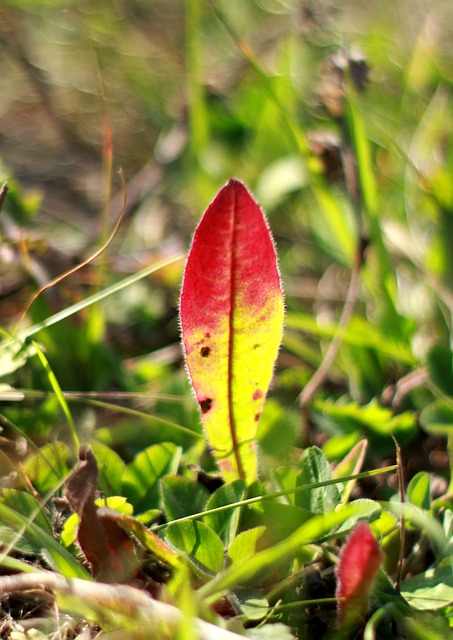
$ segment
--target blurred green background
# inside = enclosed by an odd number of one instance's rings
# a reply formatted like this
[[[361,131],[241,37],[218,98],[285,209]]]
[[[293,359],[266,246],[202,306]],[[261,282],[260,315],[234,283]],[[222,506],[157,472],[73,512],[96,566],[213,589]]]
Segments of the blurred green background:
[[[446,478],[449,454],[445,444],[453,423],[453,377],[450,345],[453,271],[452,2],[419,0],[381,1],[223,0],[3,1],[0,10],[0,179],[10,185],[0,218],[1,326],[11,333],[32,294],[43,284],[85,259],[105,242],[121,210],[125,190],[117,170],[122,169],[128,189],[125,216],[118,234],[101,257],[42,295],[32,306],[21,328],[37,322],[160,259],[186,250],[200,213],[231,175],[245,180],[267,213],[277,245],[287,304],[287,327],[272,393],[260,429],[263,456],[280,456],[313,440],[336,460],[364,435],[376,445],[373,454],[394,455],[390,432],[409,447],[409,472],[431,466]],[[116,393],[118,403],[199,432],[199,418],[187,384],[181,356],[177,310],[183,264],[181,260],[37,336],[61,387],[65,391]],[[50,388],[39,362],[22,352],[19,358],[8,353],[0,359],[2,382],[25,391],[21,404],[5,399],[6,436],[13,425],[41,443],[60,434],[57,402],[30,393]],[[191,436],[138,416],[84,403],[73,408],[82,437],[92,436],[130,456],[149,444],[167,439],[189,445]],[[299,394],[322,361],[335,334],[343,340],[323,383],[311,400],[309,416],[301,417]],[[340,320],[354,270],[361,280],[353,296],[355,308],[347,323]]]

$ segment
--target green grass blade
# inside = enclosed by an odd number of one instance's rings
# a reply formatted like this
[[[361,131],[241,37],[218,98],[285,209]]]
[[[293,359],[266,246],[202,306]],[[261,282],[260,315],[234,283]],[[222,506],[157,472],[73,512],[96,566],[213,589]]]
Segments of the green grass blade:
[[[4,504],[0,504],[0,522],[10,527],[14,530],[23,530],[25,534],[31,541],[34,545],[39,546],[42,550],[42,555],[51,567],[67,578],[71,578],[76,577],[86,579],[92,579],[88,573],[70,553],[51,536],[40,527],[12,509]],[[4,560],[0,557],[0,566]]]
[[[80,444],[77,432],[77,429],[71,414],[68,404],[55,375],[49,363],[42,350],[39,346],[36,341],[32,341],[33,346],[44,370],[48,378],[50,384],[68,424],[73,446],[73,453],[76,455]]]
[[[364,472],[349,476],[334,478],[330,480],[304,485],[270,493],[269,494],[256,496],[236,502],[211,509],[173,520],[157,526],[153,528],[153,532],[162,529],[173,523],[194,520],[202,518],[207,515],[214,515],[225,511],[260,502],[273,499],[303,491],[307,491],[340,483],[345,483],[359,479],[371,477],[378,474],[391,472],[397,470],[397,465],[390,465],[390,466]]]
[[[16,339],[23,341],[35,335],[44,329],[48,328],[69,317],[105,299],[110,296],[119,292],[165,267],[178,261],[184,259],[184,254],[181,253],[174,256],[160,260],[106,288],[68,307],[38,323],[22,331],[18,332]],[[7,341],[2,347],[9,346],[12,341]]]
[[[241,564],[234,564],[216,576],[209,582],[201,587],[198,592],[199,596],[209,600],[216,597],[223,591],[234,588],[250,581],[258,575],[264,576],[280,563],[290,558],[304,546],[320,539],[329,534],[333,528],[343,523],[350,517],[358,512],[360,508],[353,505],[348,505],[339,511],[313,517],[296,530],[293,534],[281,542],[269,548],[259,552]]]

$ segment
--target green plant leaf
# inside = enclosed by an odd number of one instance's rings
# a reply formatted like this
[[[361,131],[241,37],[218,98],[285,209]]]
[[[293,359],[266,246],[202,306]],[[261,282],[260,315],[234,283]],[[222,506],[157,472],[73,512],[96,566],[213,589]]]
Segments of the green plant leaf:
[[[60,442],[51,443],[43,446],[26,461],[23,466],[25,472],[37,491],[43,494],[53,490],[65,477],[69,470],[68,463],[70,455],[69,449],[65,443]]]
[[[62,529],[60,536],[60,542],[66,547],[70,546],[77,540],[77,530],[81,519],[77,513],[72,513],[66,521]],[[121,514],[132,515],[133,511],[133,507],[128,503],[124,497],[120,496],[110,496],[105,498],[95,500],[95,505],[99,507],[107,507],[112,509]]]
[[[293,489],[296,485],[297,479],[299,473],[298,469],[294,466],[284,466],[276,468],[272,471],[273,475],[281,491],[282,490],[289,490]],[[290,504],[295,505],[295,494],[289,493],[286,498]]]
[[[231,545],[235,537],[239,521],[240,512],[240,508],[206,515],[204,521],[208,525],[217,533],[227,549]],[[239,479],[230,483],[221,486],[211,495],[206,505],[206,509],[212,509],[237,502],[244,498],[245,490],[245,482]]]
[[[299,506],[272,501],[264,501],[262,505],[264,522],[276,539],[282,539],[289,536],[305,522],[311,518],[315,513]],[[302,493],[310,493],[310,490],[308,490]]]
[[[204,511],[209,497],[209,492],[205,487],[196,481],[182,476],[168,475],[161,480],[162,497],[167,519],[168,521],[176,520],[185,516]]]
[[[200,567],[202,571],[216,574],[221,570],[223,565],[224,549],[222,541],[216,533],[209,527],[201,522],[189,521],[190,522],[174,523],[169,525],[166,532],[166,537],[169,542],[186,555]]]
[[[305,450],[300,461],[300,465],[302,469],[297,478],[296,486],[307,485],[314,483],[330,480],[333,478],[331,467],[327,459],[321,450],[316,447],[311,447]],[[295,505],[315,514],[326,513],[335,509],[341,502],[341,496],[337,486],[334,484],[326,487],[317,488],[297,493],[295,497]]]
[[[415,413],[411,411],[407,411],[394,415],[390,408],[381,406],[374,400],[366,405],[362,406],[355,402],[345,403],[339,403],[317,401],[315,405],[323,414],[334,421],[338,425],[347,432],[362,428],[381,436],[388,436],[392,434],[399,438],[412,435],[415,431],[417,422]]]
[[[186,265],[181,295],[180,314],[186,361],[201,412],[204,426],[215,458],[226,480],[230,481],[240,478],[251,484],[257,476],[256,433],[283,331],[283,298],[273,242],[262,211],[241,182],[232,179],[219,192],[205,213],[196,230]]]
[[[359,515],[360,509],[352,505],[347,505],[336,512],[314,516],[297,529],[294,533],[284,540],[268,548],[258,552],[242,563],[235,563],[220,573],[208,583],[199,589],[199,596],[212,600],[224,591],[245,584],[249,584],[260,578],[262,579],[267,575],[277,566],[283,562],[288,561],[306,545],[315,541],[319,541],[330,533],[332,529],[340,525],[353,515]]]
[[[97,460],[99,473],[97,485],[99,490],[106,496],[117,496],[121,494],[122,484],[122,478],[126,468],[126,465],[118,454],[110,448],[97,441],[91,441],[90,446]]]
[[[420,415],[420,424],[426,432],[434,434],[451,436],[453,433],[453,406],[452,402],[446,399],[440,399],[433,402],[423,409]]]
[[[229,548],[227,557],[231,564],[235,563],[240,564],[253,557],[258,550],[259,541],[263,536],[266,531],[266,526],[259,526],[242,532],[237,535]]]
[[[60,573],[67,578],[76,577],[90,579],[90,575],[69,552],[42,528],[29,519],[8,506],[4,504],[0,503],[0,525],[5,525],[15,531],[19,538],[21,530],[27,540],[33,548],[39,550],[40,555],[45,559],[51,568]]]
[[[178,554],[173,551],[169,546],[154,533],[134,518],[125,514],[119,522],[120,526],[124,528],[127,532],[132,533],[147,550],[157,559],[175,569],[181,568],[181,562]]]
[[[431,380],[432,380],[439,389],[448,396],[453,396],[453,357],[451,351],[447,348],[440,345],[434,345],[429,351],[427,355],[426,362]]]
[[[176,473],[180,461],[181,449],[172,443],[164,443],[149,447],[137,455],[127,467],[123,476],[121,493],[125,495],[133,505],[136,513],[160,506],[160,479],[167,474]]]
[[[76,427],[66,399],[62,391],[59,383],[43,351],[36,341],[32,340],[32,343],[38,358],[48,378],[48,380],[57,400],[62,412],[66,419],[69,429],[70,436],[72,441],[73,455],[79,450],[79,440]]]
[[[25,517],[32,517],[35,524],[49,534],[52,534],[52,527],[39,501],[33,495],[14,489],[3,489],[0,501]]]
[[[416,609],[425,610],[434,610],[453,605],[453,572],[451,566],[439,567],[430,569],[423,573],[404,580],[401,584],[401,595],[407,600],[410,605]]]
[[[0,377],[6,376],[11,374],[25,365],[30,358],[36,354],[36,352],[33,345],[24,345],[19,341],[15,341],[11,338],[9,338],[4,347],[0,342]]]
[[[338,533],[344,534],[350,531],[358,524],[361,519],[370,522],[379,518],[382,512],[382,508],[380,504],[373,500],[365,498],[360,498],[355,500],[352,504],[361,510],[349,517],[343,524],[341,524],[338,529]]]
[[[360,473],[365,459],[368,442],[365,438],[352,447],[347,455],[339,462],[335,468],[333,475],[335,478],[353,475]],[[347,503],[354,487],[357,481],[353,480],[345,485],[341,492],[343,505]]]
[[[428,511],[431,505],[430,486],[430,477],[427,472],[421,471],[412,478],[407,488],[407,496],[409,501],[416,506]]]

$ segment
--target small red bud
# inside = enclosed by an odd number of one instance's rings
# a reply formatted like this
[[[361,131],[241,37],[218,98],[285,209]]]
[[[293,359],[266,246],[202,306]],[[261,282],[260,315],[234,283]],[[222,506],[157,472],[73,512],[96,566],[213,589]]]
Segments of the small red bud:
[[[380,566],[383,560],[383,554],[371,532],[370,527],[366,522],[362,522],[354,530],[347,541],[341,552],[336,572],[337,576],[337,584],[336,595],[338,599],[338,617],[340,625],[352,623],[365,612],[373,584]]]

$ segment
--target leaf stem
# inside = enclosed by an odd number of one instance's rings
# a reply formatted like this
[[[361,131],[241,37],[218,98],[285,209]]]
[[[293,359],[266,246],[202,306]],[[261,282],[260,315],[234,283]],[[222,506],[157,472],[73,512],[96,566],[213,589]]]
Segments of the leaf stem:
[[[295,493],[347,482],[394,471],[397,469],[397,465],[391,465],[389,466],[360,473],[315,483],[310,483],[289,489],[273,492],[269,494],[256,496],[214,508],[172,520],[168,522],[152,527],[152,531],[157,531],[162,529],[171,524],[197,520],[206,516],[222,512],[260,502]]]

